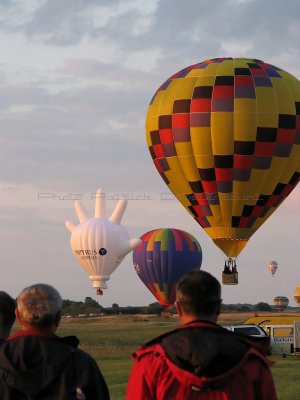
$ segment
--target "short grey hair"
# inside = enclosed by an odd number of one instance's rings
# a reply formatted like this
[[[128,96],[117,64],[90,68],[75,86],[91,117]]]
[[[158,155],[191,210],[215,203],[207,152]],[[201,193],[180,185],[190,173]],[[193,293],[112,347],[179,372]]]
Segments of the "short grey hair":
[[[23,324],[29,327],[45,328],[57,322],[57,316],[62,307],[62,298],[55,288],[46,284],[35,284],[23,289],[17,299],[17,306],[19,314]]]

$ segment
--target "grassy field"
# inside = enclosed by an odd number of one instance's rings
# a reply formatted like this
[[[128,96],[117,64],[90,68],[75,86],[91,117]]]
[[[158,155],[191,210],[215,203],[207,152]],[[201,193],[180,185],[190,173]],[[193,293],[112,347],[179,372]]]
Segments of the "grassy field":
[[[108,316],[93,318],[63,318],[58,334],[63,335],[69,335],[74,334],[79,337],[81,344],[81,348],[89,353],[96,359],[107,382],[110,390],[112,400],[120,400],[125,398],[126,387],[127,381],[131,366],[130,354],[143,343],[156,336],[179,325],[177,317],[167,318],[148,316],[126,316],[120,315],[113,317]],[[300,400],[300,359],[295,359],[290,357],[284,358],[274,356],[270,358],[276,362],[272,370],[277,390],[279,400]],[[241,314],[225,314],[221,315],[219,322],[223,325],[239,324],[245,321],[251,315]]]

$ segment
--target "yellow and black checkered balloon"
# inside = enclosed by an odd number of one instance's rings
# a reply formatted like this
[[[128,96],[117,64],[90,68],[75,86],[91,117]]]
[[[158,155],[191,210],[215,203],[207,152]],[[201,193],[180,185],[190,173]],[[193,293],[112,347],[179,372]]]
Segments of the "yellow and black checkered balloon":
[[[299,182],[300,174],[300,81],[284,70],[256,59],[238,58],[217,58],[204,61],[186,68],[173,75],[160,86],[149,105],[146,122],[146,130],[147,142],[155,165],[163,179],[176,197],[227,256],[236,257],[253,234],[277,208]]]

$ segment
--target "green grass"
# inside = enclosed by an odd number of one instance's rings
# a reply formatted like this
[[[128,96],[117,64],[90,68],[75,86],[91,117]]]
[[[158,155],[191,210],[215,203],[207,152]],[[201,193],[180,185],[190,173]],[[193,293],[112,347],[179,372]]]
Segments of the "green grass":
[[[112,400],[118,400],[125,399],[126,386],[132,363],[130,359],[130,354],[142,344],[154,337],[177,326],[179,321],[177,317],[166,319],[160,317],[146,316],[125,316],[121,316],[92,318],[64,318],[58,332],[59,335],[75,335],[79,337],[81,344],[81,348],[93,356],[96,360],[105,378],[110,390]],[[274,356],[270,358],[276,362],[272,370],[278,396],[278,400],[300,400],[300,359],[294,359],[290,357],[284,358]],[[223,314],[220,318],[220,323],[224,325],[237,324],[244,322],[250,315],[245,314]]]
[[[272,372],[276,387],[277,394],[279,400],[296,400],[300,399],[300,358],[291,358],[293,357],[282,358],[280,356],[276,357],[269,357],[277,363],[272,367]]]
[[[58,334],[63,335],[75,335],[79,337],[81,343],[80,347],[94,357],[98,364],[105,378],[110,390],[112,400],[120,400],[125,398],[126,387],[132,363],[129,355],[142,344],[154,337],[170,329],[175,328],[178,324],[178,318],[165,320],[160,317],[118,316],[116,317],[109,317],[68,319],[64,318],[59,329]]]

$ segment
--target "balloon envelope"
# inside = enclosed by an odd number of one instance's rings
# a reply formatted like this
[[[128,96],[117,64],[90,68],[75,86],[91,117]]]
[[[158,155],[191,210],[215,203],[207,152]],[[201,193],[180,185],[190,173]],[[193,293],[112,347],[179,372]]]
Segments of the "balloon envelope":
[[[100,189],[98,189],[95,198],[95,214],[94,218],[89,218],[80,202],[75,202],[75,209],[80,223],[76,226],[69,221],[65,221],[65,226],[71,233],[71,248],[76,259],[88,274],[90,279],[93,283],[93,287],[97,289],[97,294],[102,294],[102,289],[107,288],[107,282],[110,278],[111,273],[117,268],[127,254],[140,244],[140,239],[134,239],[130,240],[127,230],[120,224],[127,205],[127,200],[125,199],[119,201],[110,217],[106,217],[106,194]]]
[[[289,299],[287,297],[283,296],[278,296],[274,298],[274,305],[278,311],[282,311],[287,307],[289,303]]]
[[[276,261],[272,261],[268,264],[268,268],[272,274],[274,277],[274,275],[278,268],[278,265]]]
[[[186,209],[228,257],[236,257],[256,231],[277,208],[299,182],[300,170],[300,81],[280,68],[256,59],[240,58],[216,58],[192,65],[178,72],[165,81],[158,89],[149,105],[146,122],[146,134],[148,146],[156,168],[170,189]]]
[[[157,299],[160,304],[167,307],[172,306],[175,301],[176,295],[176,284],[184,274],[195,269],[200,269],[202,261],[202,251],[200,245],[194,237],[186,232],[176,229],[156,229],[145,234],[141,237],[142,243],[133,251],[133,261],[135,269],[139,277]]]
[[[300,285],[297,285],[297,286],[294,291],[294,299],[297,305],[300,307]]]
[[[113,224],[105,218],[91,218],[86,221],[78,225],[73,231],[71,237],[71,246],[74,255],[77,261],[83,268],[93,282],[93,287],[98,288],[107,288],[106,281],[110,279],[110,276],[123,260],[123,257],[120,257],[120,248],[125,247],[130,240],[129,235],[125,228],[121,225],[117,224]],[[128,246],[128,252],[130,251]]]

